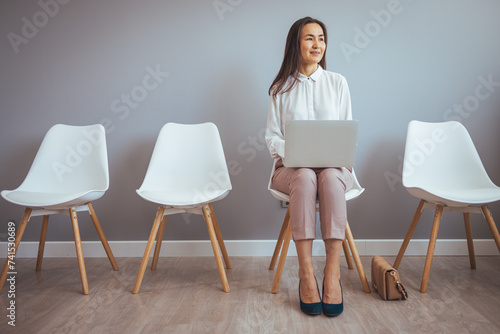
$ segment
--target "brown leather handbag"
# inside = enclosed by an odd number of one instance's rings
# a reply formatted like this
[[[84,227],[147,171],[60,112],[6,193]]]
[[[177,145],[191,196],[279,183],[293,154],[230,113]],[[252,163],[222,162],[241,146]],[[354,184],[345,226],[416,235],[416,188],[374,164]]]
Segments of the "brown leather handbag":
[[[401,300],[399,299],[407,300],[408,295],[401,282],[397,270],[390,265],[382,256],[374,256],[372,260],[371,272],[372,284],[373,286],[384,300]]]

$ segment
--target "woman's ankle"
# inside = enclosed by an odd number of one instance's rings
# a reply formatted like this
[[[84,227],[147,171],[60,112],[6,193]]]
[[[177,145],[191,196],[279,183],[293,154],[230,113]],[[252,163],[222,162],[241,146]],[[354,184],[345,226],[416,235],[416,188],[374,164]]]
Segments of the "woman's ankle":
[[[314,280],[315,276],[315,272],[314,268],[310,268],[306,269],[299,269],[298,275],[300,280]]]
[[[323,273],[324,273],[325,280],[331,280],[336,281],[340,280],[340,268],[332,267],[325,266]]]

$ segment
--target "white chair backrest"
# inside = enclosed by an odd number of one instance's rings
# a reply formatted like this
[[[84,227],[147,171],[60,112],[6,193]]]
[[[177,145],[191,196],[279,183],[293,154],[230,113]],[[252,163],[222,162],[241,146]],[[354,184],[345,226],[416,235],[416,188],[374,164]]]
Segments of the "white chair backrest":
[[[410,121],[408,128],[402,175],[402,184],[407,188],[415,187],[425,189],[433,188],[459,189],[474,187],[489,187],[494,185],[488,176],[477,152],[470,136],[464,126],[460,123],[455,121],[431,123],[416,121]]]
[[[346,201],[353,199],[361,195],[366,189],[362,188],[355,174],[354,169],[352,173],[354,180],[353,187],[345,193]],[[268,185],[268,189],[275,198],[282,201],[289,201],[289,195],[288,195],[277,190],[272,187],[272,178],[275,168],[277,160],[274,160],[269,180]]]
[[[145,191],[192,191],[196,189],[208,191],[215,189],[231,190],[231,184],[220,137],[217,127],[213,123],[191,124],[166,123],[162,128],[158,136],[144,180],[138,192]]]
[[[87,126],[73,126],[58,124],[51,127],[45,136],[37,153],[30,169],[24,181],[16,190],[47,193],[78,193],[90,191],[106,191],[109,186],[109,175],[105,131],[104,127],[99,124]]]

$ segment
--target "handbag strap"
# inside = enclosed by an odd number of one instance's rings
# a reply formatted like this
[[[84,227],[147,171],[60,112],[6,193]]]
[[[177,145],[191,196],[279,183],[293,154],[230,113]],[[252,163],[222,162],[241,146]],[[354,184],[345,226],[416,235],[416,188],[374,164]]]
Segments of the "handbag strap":
[[[397,274],[395,270],[392,270],[390,273],[391,275],[394,279],[394,281],[399,292],[401,293],[402,297],[403,300],[407,300],[408,296],[408,295],[402,284],[396,276]]]

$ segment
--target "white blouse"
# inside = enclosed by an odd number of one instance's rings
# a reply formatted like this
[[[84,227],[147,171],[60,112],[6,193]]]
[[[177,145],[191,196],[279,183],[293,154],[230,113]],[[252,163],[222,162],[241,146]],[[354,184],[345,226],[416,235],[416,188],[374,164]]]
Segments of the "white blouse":
[[[268,111],[268,118],[265,139],[272,157],[276,159],[280,157],[284,158],[284,150],[285,122],[288,120],[352,120],[351,103],[349,89],[345,78],[340,74],[323,70],[320,65],[317,70],[309,77],[299,73],[298,81],[290,92],[278,94],[274,99],[271,95]],[[295,79],[290,76],[284,87],[286,88]]]

